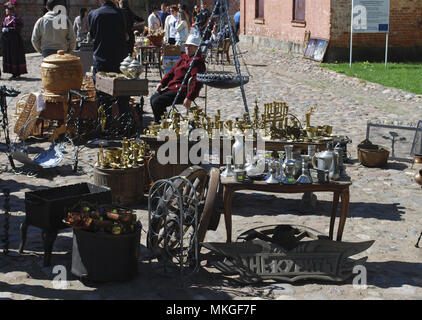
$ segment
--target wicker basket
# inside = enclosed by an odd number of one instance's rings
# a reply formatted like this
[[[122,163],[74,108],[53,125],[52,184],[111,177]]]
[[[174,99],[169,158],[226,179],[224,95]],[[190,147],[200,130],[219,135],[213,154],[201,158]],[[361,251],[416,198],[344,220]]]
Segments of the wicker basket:
[[[159,47],[161,47],[163,42],[163,36],[149,35],[147,37],[150,41],[152,45]]]
[[[390,151],[382,147],[381,146],[378,150],[368,149],[363,149],[358,147],[358,150],[357,148],[359,162],[363,165],[369,167],[381,167],[386,166]]]
[[[14,132],[18,135],[20,140],[24,140],[28,138],[28,136],[33,135],[39,133],[40,129],[39,127],[42,121],[42,120],[38,121],[34,120],[40,115],[41,111],[37,111],[37,96],[33,93],[29,93],[23,100],[17,103],[24,104],[23,110],[19,113],[19,117],[15,123]]]

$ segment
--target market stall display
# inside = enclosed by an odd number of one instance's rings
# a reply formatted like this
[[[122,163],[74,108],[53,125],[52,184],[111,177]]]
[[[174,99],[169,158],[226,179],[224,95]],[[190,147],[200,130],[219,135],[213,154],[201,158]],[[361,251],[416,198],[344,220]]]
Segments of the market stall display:
[[[81,183],[79,184],[64,186],[28,192],[25,192],[25,221],[20,225],[21,235],[21,243],[18,252],[23,253],[26,240],[27,227],[32,226],[38,227],[42,230],[44,249],[44,266],[50,265],[53,246],[59,230],[64,229],[69,227],[63,221],[67,215],[67,211],[80,201],[84,201],[101,204],[112,204],[111,191],[108,187],[97,186],[87,183]]]
[[[66,221],[73,229],[72,267],[71,272],[75,275],[84,279],[96,281],[121,281],[129,279],[137,274],[137,267],[140,245],[140,241],[142,225],[132,210],[126,208],[109,205],[98,206],[87,202],[80,202],[68,212]]]
[[[148,147],[143,141],[137,142],[133,139],[124,138],[122,144],[122,148],[114,147],[104,148],[102,143],[100,143],[100,149],[97,155],[97,161],[94,167],[93,176],[94,184],[101,186],[107,186],[111,188],[113,203],[118,203],[126,205],[130,204],[141,203],[144,199],[145,166],[144,161],[148,151]]]

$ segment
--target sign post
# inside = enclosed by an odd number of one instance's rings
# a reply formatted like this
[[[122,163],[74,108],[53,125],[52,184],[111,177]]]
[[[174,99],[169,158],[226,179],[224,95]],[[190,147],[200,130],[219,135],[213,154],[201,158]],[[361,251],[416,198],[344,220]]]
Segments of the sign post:
[[[352,65],[352,55],[353,37],[353,33],[386,33],[385,63],[386,68],[387,67],[388,55],[388,41],[389,27],[390,5],[390,0],[352,0],[351,25],[350,57],[350,68]]]

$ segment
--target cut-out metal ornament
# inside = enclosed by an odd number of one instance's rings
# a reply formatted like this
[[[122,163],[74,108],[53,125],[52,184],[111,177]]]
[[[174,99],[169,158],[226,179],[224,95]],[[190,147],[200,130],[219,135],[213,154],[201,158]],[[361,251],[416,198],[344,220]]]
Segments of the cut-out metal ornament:
[[[278,280],[290,282],[307,279],[327,280],[340,282],[344,281],[353,275],[353,267],[366,263],[367,257],[356,260],[349,259],[349,257],[357,254],[371,247],[374,240],[356,243],[333,241],[319,232],[305,226],[287,225],[270,225],[248,230],[240,235],[237,241],[241,240],[243,242],[227,243],[204,243],[203,246],[212,251],[213,256],[209,259],[215,261],[211,264],[226,275],[240,275],[232,279],[242,283],[249,284],[257,283],[267,280]]]

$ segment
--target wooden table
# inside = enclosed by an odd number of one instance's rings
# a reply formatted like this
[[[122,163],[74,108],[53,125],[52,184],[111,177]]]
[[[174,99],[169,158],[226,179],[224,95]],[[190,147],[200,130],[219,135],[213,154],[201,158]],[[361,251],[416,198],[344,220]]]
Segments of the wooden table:
[[[221,177],[221,184],[223,188],[224,213],[226,226],[227,242],[231,242],[232,230],[232,200],[233,192],[241,190],[249,190],[278,193],[294,193],[317,192],[333,192],[333,201],[330,222],[329,236],[332,240],[339,199],[341,199],[341,214],[337,234],[337,241],[341,241],[342,235],[348,212],[349,202],[349,186],[353,183],[349,182],[331,182],[327,184],[309,184],[301,185],[297,184],[293,185],[288,185],[278,184],[274,185],[268,184],[264,181],[255,181],[251,183],[238,183],[231,177],[229,178]]]
[[[140,55],[139,57],[140,63],[144,66],[145,70],[145,79],[147,79],[148,67],[157,67],[159,71],[160,77],[161,79],[162,77],[161,60],[161,47],[152,45],[148,45],[150,46],[141,46],[139,47],[140,51]]]

